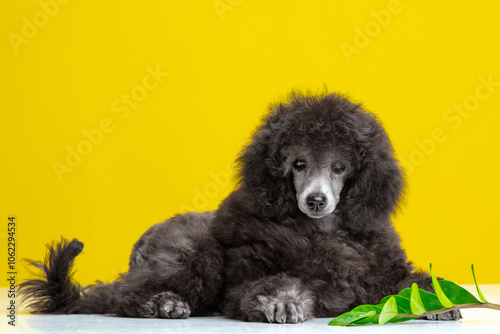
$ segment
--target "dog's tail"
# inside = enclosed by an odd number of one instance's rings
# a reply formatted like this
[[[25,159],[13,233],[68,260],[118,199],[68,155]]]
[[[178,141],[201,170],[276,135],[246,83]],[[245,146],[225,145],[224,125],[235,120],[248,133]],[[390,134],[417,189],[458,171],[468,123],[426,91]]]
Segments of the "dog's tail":
[[[108,314],[115,313],[114,290],[116,290],[118,282],[114,282],[109,284],[100,283],[87,287],[83,287],[72,280],[72,268],[75,257],[80,254],[84,247],[83,243],[74,238],[71,242],[63,238],[60,243],[56,244],[48,245],[48,252],[44,263],[36,261],[26,260],[32,265],[38,268],[43,272],[39,279],[32,279],[21,283],[19,291],[22,296],[22,303],[27,302],[26,307],[30,311],[35,313],[58,314],[72,314],[76,313],[95,314]]]

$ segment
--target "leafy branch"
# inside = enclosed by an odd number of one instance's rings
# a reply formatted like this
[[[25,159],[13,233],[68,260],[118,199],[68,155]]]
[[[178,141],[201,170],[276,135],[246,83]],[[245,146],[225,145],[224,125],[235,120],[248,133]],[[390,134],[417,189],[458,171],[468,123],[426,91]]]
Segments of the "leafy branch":
[[[436,293],[434,294],[421,289],[414,283],[411,288],[404,289],[398,294],[384,297],[377,305],[361,305],[348,312],[342,314],[331,320],[327,325],[332,326],[363,325],[371,323],[376,324],[394,323],[412,320],[425,316],[440,314],[459,309],[476,308],[486,308],[500,310],[500,305],[487,302],[478,286],[475,275],[473,264],[471,268],[475,284],[480,300],[463,288],[453,282],[445,280],[438,280],[435,275],[431,263],[430,268],[432,280],[432,285]]]

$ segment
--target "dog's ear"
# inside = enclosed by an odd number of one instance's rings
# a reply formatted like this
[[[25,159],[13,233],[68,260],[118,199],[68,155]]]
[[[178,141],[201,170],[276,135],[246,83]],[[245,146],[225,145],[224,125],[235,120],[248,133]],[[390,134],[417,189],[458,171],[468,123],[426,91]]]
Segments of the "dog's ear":
[[[385,131],[378,121],[375,116],[361,110],[354,112],[351,124],[352,131],[356,137],[357,147],[357,155],[356,167],[344,185],[339,203],[337,207],[341,215],[343,225],[355,233],[373,230],[381,223],[387,222],[394,211],[401,197],[404,183],[404,179],[402,171],[394,157],[393,148]]]
[[[256,214],[266,217],[279,219],[293,212],[296,208],[295,192],[289,170],[283,169],[283,159],[280,154],[281,146],[280,140],[281,136],[279,127],[274,126],[273,114],[264,121],[264,123],[253,136],[251,142],[243,151],[238,159],[239,166],[240,184],[245,190]]]

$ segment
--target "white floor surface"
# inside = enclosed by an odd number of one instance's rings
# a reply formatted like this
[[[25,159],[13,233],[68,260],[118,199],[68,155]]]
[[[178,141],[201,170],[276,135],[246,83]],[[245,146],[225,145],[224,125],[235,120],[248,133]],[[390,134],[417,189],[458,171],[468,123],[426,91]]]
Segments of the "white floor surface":
[[[463,320],[455,322],[441,322],[416,320],[404,323],[395,324],[341,327],[331,327],[326,325],[331,318],[314,319],[301,324],[280,324],[248,323],[226,319],[221,317],[194,317],[184,320],[144,319],[120,318],[111,316],[93,315],[33,315],[21,313],[16,315],[15,327],[7,324],[9,320],[6,308],[10,302],[7,296],[7,288],[0,288],[0,305],[1,309],[0,332],[25,333],[137,333],[145,334],[150,333],[202,333],[206,334],[271,333],[427,333],[469,333],[474,334],[495,333],[500,334],[500,311],[481,309],[462,310]],[[482,285],[481,289],[487,300],[493,303],[500,304],[500,285]],[[476,295],[475,287],[468,285],[463,286]]]

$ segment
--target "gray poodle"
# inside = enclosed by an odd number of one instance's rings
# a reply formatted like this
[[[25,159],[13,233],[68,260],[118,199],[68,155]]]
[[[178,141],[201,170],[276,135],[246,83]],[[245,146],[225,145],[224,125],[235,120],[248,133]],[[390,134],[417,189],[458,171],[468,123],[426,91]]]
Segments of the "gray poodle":
[[[430,275],[423,272],[416,272],[407,258],[390,218],[401,196],[404,176],[393,155],[393,149],[386,133],[375,116],[340,95],[330,94],[315,96],[292,94],[288,101],[273,106],[238,159],[239,169],[239,183],[237,189],[224,200],[217,211],[178,215],[149,229],[135,244],[130,259],[129,270],[112,283],[103,283],[82,287],[71,280],[71,269],[74,259],[83,250],[83,244],[75,239],[50,246],[45,263],[29,261],[44,272],[44,279],[32,279],[21,284],[21,289],[32,311],[57,314],[80,313],[112,314],[129,317],[186,318],[192,315],[211,315],[220,313],[229,318],[247,321],[290,323],[302,322],[315,317],[334,317],[361,304],[376,304],[384,296],[397,293],[415,282],[423,289],[432,291]],[[461,318],[459,310],[433,317],[437,320],[456,320]]]

